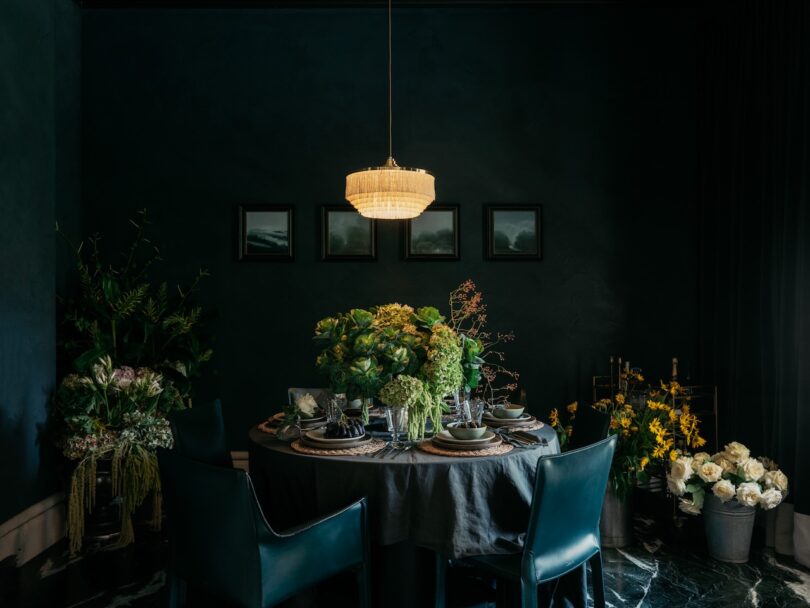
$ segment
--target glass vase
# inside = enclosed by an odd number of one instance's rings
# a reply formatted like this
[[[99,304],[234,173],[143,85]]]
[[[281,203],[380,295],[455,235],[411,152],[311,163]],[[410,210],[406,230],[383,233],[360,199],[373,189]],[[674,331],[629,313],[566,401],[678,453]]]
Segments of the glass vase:
[[[469,422],[472,418],[470,408],[470,401],[471,389],[468,387],[463,387],[453,396],[457,407],[456,416],[458,422]]]

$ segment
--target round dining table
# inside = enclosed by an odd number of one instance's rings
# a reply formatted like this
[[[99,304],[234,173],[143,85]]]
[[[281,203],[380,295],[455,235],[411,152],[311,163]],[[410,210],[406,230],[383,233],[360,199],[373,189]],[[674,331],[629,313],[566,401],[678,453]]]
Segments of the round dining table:
[[[540,444],[531,448],[516,447],[506,454],[477,457],[444,456],[428,453],[416,447],[407,451],[378,455],[312,455],[296,452],[290,445],[255,427],[249,431],[250,443],[249,468],[255,490],[270,525],[280,530],[335,511],[364,496],[368,499],[370,540],[375,547],[407,546],[424,548],[449,558],[488,554],[520,553],[526,535],[538,458],[559,453],[560,447],[555,430],[546,424],[532,433],[542,439]]]

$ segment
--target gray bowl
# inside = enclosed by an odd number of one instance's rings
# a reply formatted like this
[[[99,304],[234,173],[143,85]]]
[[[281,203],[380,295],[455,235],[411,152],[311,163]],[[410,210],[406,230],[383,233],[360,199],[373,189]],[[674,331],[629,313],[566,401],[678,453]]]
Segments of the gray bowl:
[[[451,436],[460,440],[472,440],[481,438],[487,432],[487,427],[483,426],[479,428],[462,428],[458,426],[461,423],[451,423],[446,427]]]
[[[512,407],[497,408],[493,410],[493,415],[498,418],[507,419],[515,419],[519,418],[523,413],[526,407],[518,406],[510,406]]]

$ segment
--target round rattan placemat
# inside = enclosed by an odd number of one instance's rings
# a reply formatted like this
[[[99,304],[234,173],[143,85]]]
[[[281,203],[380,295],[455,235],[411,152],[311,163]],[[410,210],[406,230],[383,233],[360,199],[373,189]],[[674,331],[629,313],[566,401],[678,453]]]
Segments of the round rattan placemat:
[[[334,456],[363,455],[377,452],[385,446],[385,442],[378,439],[373,439],[369,442],[357,447],[340,449],[320,449],[307,446],[303,444],[300,440],[296,440],[291,443],[291,448],[295,451],[303,454],[323,456]]]
[[[444,449],[435,445],[432,441],[428,440],[419,443],[418,448],[430,454],[452,457],[479,457],[505,454],[513,450],[513,446],[507,443],[503,443],[487,448],[479,450],[460,450]]]

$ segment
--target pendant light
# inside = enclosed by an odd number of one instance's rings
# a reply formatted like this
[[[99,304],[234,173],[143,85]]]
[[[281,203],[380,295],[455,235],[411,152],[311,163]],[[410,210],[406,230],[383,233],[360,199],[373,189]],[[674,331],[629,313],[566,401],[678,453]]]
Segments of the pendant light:
[[[435,198],[434,176],[424,169],[399,167],[393,157],[392,141],[392,0],[388,0],[388,120],[389,142],[388,158],[383,166],[364,169],[347,175],[345,197],[363,217],[377,219],[408,219],[416,217],[426,209]]]

